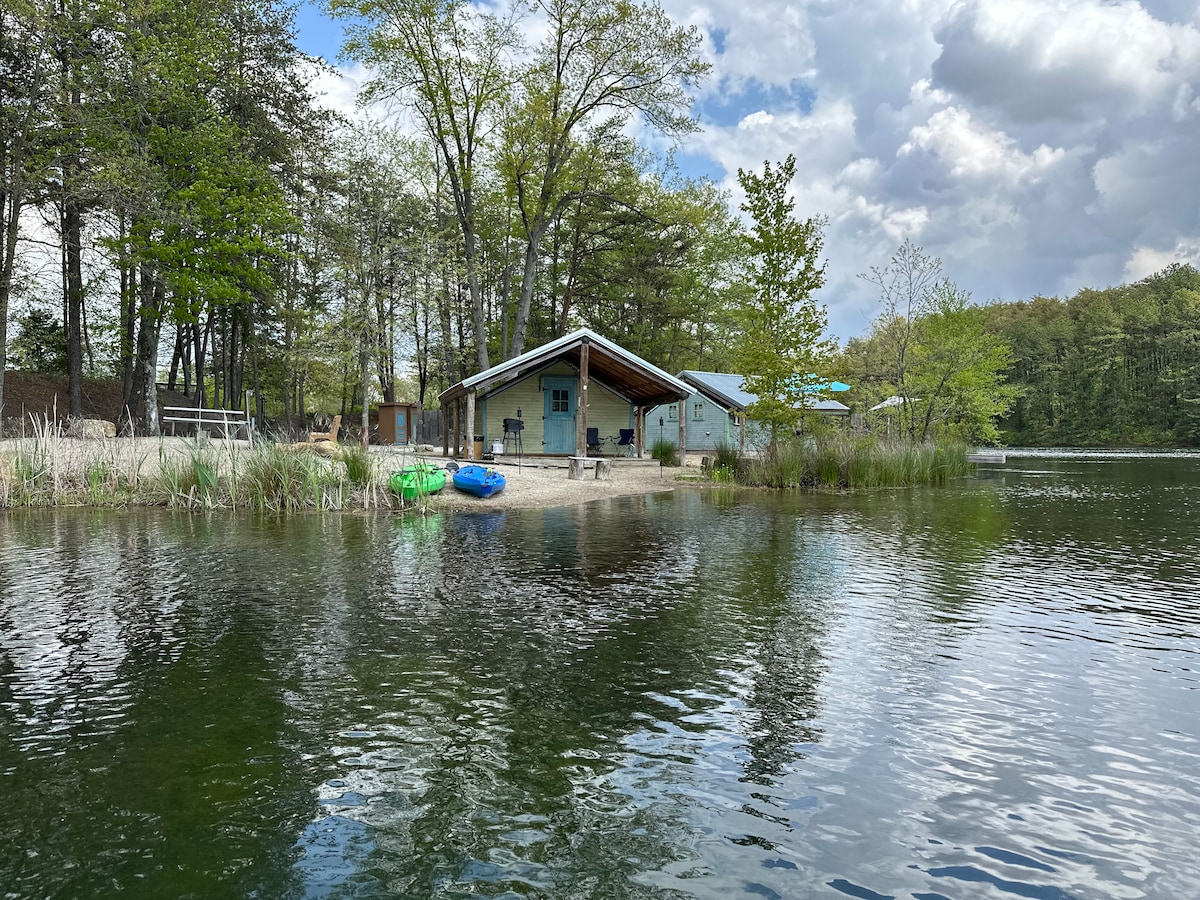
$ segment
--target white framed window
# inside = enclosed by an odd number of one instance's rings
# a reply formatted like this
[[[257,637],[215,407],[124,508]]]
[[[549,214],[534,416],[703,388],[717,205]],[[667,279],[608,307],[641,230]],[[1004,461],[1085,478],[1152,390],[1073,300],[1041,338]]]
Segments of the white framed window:
[[[698,421],[704,421],[704,403],[701,401],[693,404],[693,420]]]
[[[673,421],[677,421],[678,418],[677,413],[677,407],[672,406],[668,408],[668,420]]]

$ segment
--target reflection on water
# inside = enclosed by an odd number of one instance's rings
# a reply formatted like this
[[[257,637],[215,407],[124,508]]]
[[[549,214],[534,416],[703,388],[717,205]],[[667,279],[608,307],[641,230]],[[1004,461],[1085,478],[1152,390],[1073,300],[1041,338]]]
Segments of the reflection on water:
[[[162,511],[11,513],[0,519],[0,794],[16,841],[0,845],[0,884],[9,897],[836,897],[1190,897],[1200,882],[1192,836],[1200,811],[1200,615],[1194,603],[1200,486],[1195,459],[1018,459],[947,490],[785,497],[692,491],[548,510],[471,515],[310,517],[285,520],[173,515]]]

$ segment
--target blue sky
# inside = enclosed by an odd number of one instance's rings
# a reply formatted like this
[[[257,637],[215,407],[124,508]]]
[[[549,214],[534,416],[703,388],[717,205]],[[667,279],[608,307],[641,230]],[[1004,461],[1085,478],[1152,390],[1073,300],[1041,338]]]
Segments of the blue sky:
[[[297,12],[298,45],[300,50],[310,55],[322,57],[331,63],[335,63],[342,39],[341,23],[333,22],[323,11],[319,5],[309,2],[304,2],[299,5]]]
[[[729,190],[734,207],[740,199],[735,172],[795,153],[799,169],[793,185],[799,215],[825,215],[828,282],[818,297],[829,310],[831,334],[842,340],[865,332],[880,310],[878,295],[858,274],[885,263],[906,237],[942,260],[945,274],[980,302],[1070,295],[1084,287],[1102,287],[1144,277],[1176,261],[1200,265],[1200,8],[1194,0],[829,0],[659,0],[676,21],[700,28],[713,71],[694,99],[702,130],[681,147],[676,159],[688,174],[708,176]],[[335,63],[341,30],[309,4],[299,12],[300,48]],[[346,102],[359,72],[331,94],[331,102]]]

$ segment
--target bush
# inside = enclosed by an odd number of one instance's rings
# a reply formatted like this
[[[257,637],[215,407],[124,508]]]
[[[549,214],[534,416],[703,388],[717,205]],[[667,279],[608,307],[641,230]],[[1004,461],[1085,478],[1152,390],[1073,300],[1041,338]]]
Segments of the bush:
[[[674,443],[660,438],[653,443],[651,450],[651,454],[652,458],[659,460],[663,466],[676,467],[680,465],[680,460],[677,447]]]
[[[370,484],[373,473],[373,467],[371,459],[367,451],[359,444],[345,446],[342,451],[342,460],[345,466],[348,480],[356,487],[364,487]]]
[[[968,446],[961,444],[944,445],[878,442],[875,438],[838,434],[818,444],[810,437],[777,443],[746,467],[740,480],[747,484],[776,488],[819,487],[847,488],[943,484],[952,478],[969,474],[973,467],[967,460]]]

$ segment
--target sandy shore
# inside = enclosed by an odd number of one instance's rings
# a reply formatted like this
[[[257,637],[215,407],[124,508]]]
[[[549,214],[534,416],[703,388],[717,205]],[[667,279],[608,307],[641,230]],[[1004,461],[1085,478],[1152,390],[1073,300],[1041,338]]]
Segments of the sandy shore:
[[[606,498],[673,490],[687,468],[662,468],[650,460],[614,459],[611,480],[596,480],[593,469],[587,469],[583,480],[570,480],[565,460],[543,461],[525,459],[521,465],[504,461],[482,463],[506,475],[506,490],[483,500],[456,490],[448,482],[446,488],[428,499],[432,508],[451,510],[540,508],[581,503]],[[224,473],[232,460],[252,451],[248,441],[211,439],[197,443],[194,439],[178,437],[117,438],[90,440],[46,436],[36,439],[0,439],[0,477],[7,476],[8,460],[19,452],[36,455],[66,479],[85,479],[89,468],[98,463],[137,479],[156,477],[165,461],[187,461],[198,449],[215,460]],[[380,481],[385,481],[389,474],[419,457],[412,450],[374,446],[369,449]],[[420,453],[419,458],[438,464],[445,462],[439,451]],[[297,452],[312,452],[302,446]]]
[[[606,498],[672,490],[676,487],[681,469],[635,464],[622,465],[618,460],[613,466],[611,480],[596,480],[593,470],[588,469],[583,480],[570,480],[567,467],[544,467],[528,465],[486,464],[506,477],[506,486],[503,491],[486,499],[477,498],[454,489],[448,481],[446,488],[430,499],[432,505],[439,509],[505,509],[538,508],[576,504]]]
[[[431,505],[439,509],[505,509],[538,508],[576,504],[605,498],[674,490],[686,469],[677,467],[662,468],[649,459],[614,459],[611,480],[596,480],[594,468],[588,468],[582,481],[569,479],[566,459],[546,460],[526,459],[519,465],[506,460],[480,463],[505,475],[506,486],[503,491],[483,500],[454,489],[448,480],[445,489],[430,498]],[[380,471],[390,472],[409,464],[416,458],[413,452],[389,447],[371,447],[371,454],[379,459]],[[439,450],[420,454],[419,458],[437,464],[446,462]],[[472,461],[459,459],[458,464],[465,465]]]

